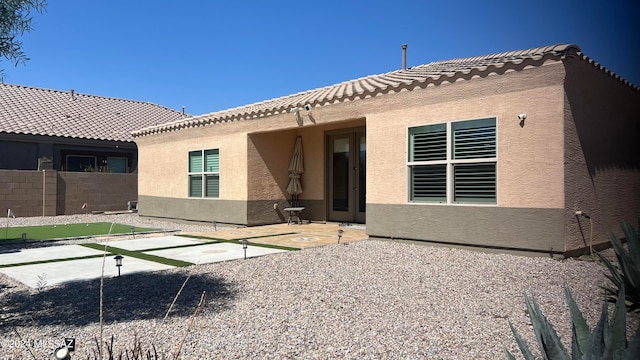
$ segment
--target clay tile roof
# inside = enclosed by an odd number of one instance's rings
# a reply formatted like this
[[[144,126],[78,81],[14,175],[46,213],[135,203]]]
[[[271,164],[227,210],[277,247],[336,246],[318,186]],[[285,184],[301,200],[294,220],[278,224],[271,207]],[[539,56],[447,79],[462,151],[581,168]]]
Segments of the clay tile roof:
[[[437,85],[444,82],[452,82],[462,79],[469,79],[475,76],[484,76],[493,72],[503,72],[509,69],[521,69],[527,66],[538,66],[548,59],[560,59],[566,56],[576,56],[591,61],[583,56],[578,45],[560,44],[524,50],[512,51],[481,56],[439,61],[406,69],[377,75],[373,75],[329,86],[243,106],[179,120],[145,128],[134,132],[132,136],[136,137],[178,130],[182,128],[200,126],[223,122],[259,118],[280,113],[289,112],[295,107],[301,107],[307,104],[318,106],[376,96],[392,92],[419,87],[425,87],[429,84]],[[592,62],[597,67],[606,70]]]
[[[129,142],[133,140],[132,131],[142,128],[183,119],[182,113],[165,107],[150,103],[75,93],[9,84],[0,84],[0,133],[36,135]]]

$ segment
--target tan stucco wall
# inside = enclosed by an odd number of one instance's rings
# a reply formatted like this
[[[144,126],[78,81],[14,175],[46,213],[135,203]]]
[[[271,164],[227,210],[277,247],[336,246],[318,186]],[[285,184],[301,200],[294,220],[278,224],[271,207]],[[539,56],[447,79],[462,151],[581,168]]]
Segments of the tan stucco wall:
[[[246,199],[247,188],[246,183],[246,160],[247,147],[246,133],[231,131],[239,126],[232,125],[227,127],[205,127],[188,129],[159,136],[150,136],[139,139],[139,173],[144,175],[139,178],[139,194],[146,196],[158,196],[174,198],[188,198],[188,151],[216,148],[220,149],[220,170],[221,176],[220,199]]]
[[[492,117],[497,118],[498,162],[498,196],[497,205],[503,207],[560,208],[564,207],[563,156],[563,68],[560,63],[535,69],[444,85],[436,88],[432,87],[403,96],[401,109],[367,115],[368,168],[367,201],[378,204],[400,204],[408,202],[409,172],[407,165],[408,155],[408,127],[462,120]],[[516,115],[527,112],[527,117],[522,128]],[[416,204],[416,206],[434,206],[425,204]]]
[[[409,91],[404,90],[366,98],[357,98],[314,108],[310,115],[301,110],[299,120],[291,113],[190,128],[136,139],[139,149],[140,195],[159,205],[165,198],[186,209],[195,199],[187,199],[187,153],[192,150],[219,148],[221,159],[221,198],[198,200],[198,209],[212,211],[210,204],[216,204],[215,215],[221,218],[225,207],[234,207],[229,221],[252,224],[282,221],[282,213],[273,210],[273,203],[286,207],[289,161],[296,137],[302,136],[306,170],[301,179],[304,191],[299,200],[307,205],[313,220],[323,220],[326,215],[326,135],[335,130],[367,126],[367,230],[373,235],[535,250],[560,253],[581,247],[574,207],[591,212],[596,228],[609,230],[617,220],[638,217],[638,190],[640,183],[638,156],[638,136],[638,92],[629,88],[620,92],[620,83],[582,63],[575,70],[567,69],[562,62],[549,61],[542,66],[480,77]],[[498,146],[497,205],[449,205],[408,203],[408,127],[481,118],[496,117]],[[614,112],[625,118],[612,125],[601,119]],[[602,142],[608,143],[607,156],[601,157]],[[630,143],[622,151],[615,145],[622,141]],[[528,113],[522,125],[517,114]],[[601,89],[585,92],[585,87]],[[601,108],[603,102],[613,104]],[[600,231],[595,239],[603,239]]]
[[[565,187],[566,196],[565,227],[566,251],[607,242],[610,231],[619,237],[623,237],[620,222],[627,221],[637,226],[640,215],[640,115],[640,92],[606,74],[594,70],[591,65],[570,59],[567,62],[565,130],[566,166]],[[588,214],[592,219],[574,216],[577,209]]]

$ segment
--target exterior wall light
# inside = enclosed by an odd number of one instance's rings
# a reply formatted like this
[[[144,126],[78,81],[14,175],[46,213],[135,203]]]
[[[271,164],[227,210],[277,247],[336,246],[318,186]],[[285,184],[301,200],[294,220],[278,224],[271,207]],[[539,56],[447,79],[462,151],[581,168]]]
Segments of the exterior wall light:
[[[116,266],[118,270],[118,277],[120,277],[121,273],[120,267],[121,269],[122,265],[122,259],[125,258],[121,255],[119,254],[114,257],[114,258],[116,262]]]

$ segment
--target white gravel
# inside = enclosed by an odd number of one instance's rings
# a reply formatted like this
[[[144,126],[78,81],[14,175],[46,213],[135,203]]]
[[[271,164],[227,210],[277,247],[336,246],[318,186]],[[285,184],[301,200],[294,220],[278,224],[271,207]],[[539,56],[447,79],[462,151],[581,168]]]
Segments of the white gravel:
[[[592,262],[571,259],[559,261],[544,257],[536,258],[484,253],[387,241],[367,240],[348,244],[339,244],[248,259],[104,279],[104,340],[114,337],[115,352],[133,347],[136,338],[146,350],[153,344],[162,358],[172,358],[184,338],[180,359],[278,359],[287,358],[322,359],[502,359],[505,347],[515,354],[518,350],[508,325],[510,320],[534,349],[535,343],[523,299],[524,291],[535,295],[542,309],[570,349],[570,322],[562,288],[568,285],[591,327],[599,317],[603,296],[599,286],[606,283],[604,267]],[[27,288],[0,273],[0,359],[32,358],[17,336],[31,343],[36,359],[45,358],[64,337],[75,337],[77,348],[73,358],[84,358],[96,351],[95,338],[99,336],[99,280],[49,287],[40,292]],[[117,221],[142,226],[168,227],[128,214]],[[164,325],[161,320],[188,275],[189,279]],[[190,327],[190,318],[204,291],[206,302]],[[629,327],[638,325],[638,315],[630,315]],[[177,224],[182,231],[193,225]]]

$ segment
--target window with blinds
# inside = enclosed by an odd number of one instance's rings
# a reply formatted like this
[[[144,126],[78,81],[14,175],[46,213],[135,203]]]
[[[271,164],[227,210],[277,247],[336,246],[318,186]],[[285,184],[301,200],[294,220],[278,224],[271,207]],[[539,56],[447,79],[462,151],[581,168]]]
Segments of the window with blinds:
[[[410,201],[419,202],[462,203],[496,203],[496,118],[483,119],[422,126],[409,128],[409,156],[408,163],[410,174]]]
[[[220,164],[219,149],[211,149],[207,150],[190,151],[188,156],[189,168],[189,197],[194,197],[219,198],[220,186],[220,179],[219,168]]]

